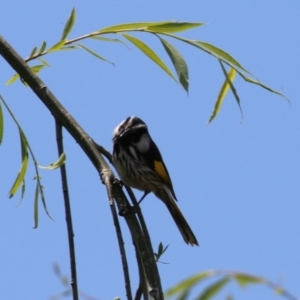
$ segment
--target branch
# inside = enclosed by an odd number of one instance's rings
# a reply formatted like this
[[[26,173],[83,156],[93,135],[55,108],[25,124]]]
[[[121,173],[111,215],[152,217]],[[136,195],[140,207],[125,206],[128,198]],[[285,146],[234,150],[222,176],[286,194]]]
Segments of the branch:
[[[0,38],[0,53],[4,58],[28,85],[49,110],[57,121],[69,132],[89,158],[100,175],[102,182],[106,184],[108,189],[112,189],[113,195],[118,205],[123,205],[128,202],[120,186],[116,180],[111,170],[102,156],[97,147],[89,136],[80,126],[70,114],[60,103],[40,78],[36,76],[20,56],[5,40],[1,35]],[[137,248],[138,253],[141,261],[148,292],[154,299],[163,299],[162,289],[161,287],[160,278],[155,275],[156,264],[153,253],[146,242],[138,221],[134,214],[126,214],[125,219],[130,230],[134,244]],[[110,198],[110,202],[113,200]]]
[[[67,227],[69,247],[70,260],[71,274],[71,284],[73,295],[73,300],[79,300],[78,293],[77,277],[76,264],[75,248],[74,241],[74,235],[72,221],[71,207],[70,203],[68,186],[66,170],[66,165],[64,164],[60,167],[62,186],[63,194],[64,198],[65,214]],[[57,120],[55,123],[56,127],[56,136],[58,152],[59,157],[64,151],[63,144],[62,127]]]

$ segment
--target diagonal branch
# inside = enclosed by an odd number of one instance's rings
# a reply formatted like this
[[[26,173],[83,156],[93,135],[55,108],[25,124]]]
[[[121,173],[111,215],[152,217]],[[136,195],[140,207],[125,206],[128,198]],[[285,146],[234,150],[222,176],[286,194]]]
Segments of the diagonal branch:
[[[106,185],[108,189],[112,189],[113,196],[118,205],[128,202],[118,182],[114,180],[114,176],[107,163],[92,140],[84,130],[80,126],[70,114],[61,104],[39,77],[35,75],[19,54],[8,44],[2,36],[0,36],[0,53],[3,57],[28,85],[53,115],[57,122],[64,126],[86,154],[93,164],[101,177],[102,182]],[[145,278],[147,289],[152,298],[157,299],[163,299],[162,289],[159,277],[155,271],[156,265],[153,253],[146,242],[138,220],[134,214],[126,214],[125,219],[130,230],[134,243],[137,248]]]

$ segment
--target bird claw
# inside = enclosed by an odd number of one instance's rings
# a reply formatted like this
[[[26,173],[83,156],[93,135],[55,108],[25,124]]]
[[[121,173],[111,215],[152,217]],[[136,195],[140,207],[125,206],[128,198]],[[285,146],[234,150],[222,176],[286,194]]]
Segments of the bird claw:
[[[124,185],[124,183],[122,182],[123,181],[116,178],[114,178],[114,183],[120,184],[118,185],[121,187],[125,186]]]

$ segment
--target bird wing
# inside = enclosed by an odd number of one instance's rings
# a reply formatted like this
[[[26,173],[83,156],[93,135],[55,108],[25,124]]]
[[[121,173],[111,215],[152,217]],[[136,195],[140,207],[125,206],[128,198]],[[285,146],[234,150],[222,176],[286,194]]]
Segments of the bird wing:
[[[175,194],[173,187],[172,182],[167,169],[163,161],[162,157],[158,148],[154,142],[153,141],[150,143],[150,147],[146,154],[142,155],[147,164],[159,177],[164,184],[169,188],[174,199],[177,200]]]

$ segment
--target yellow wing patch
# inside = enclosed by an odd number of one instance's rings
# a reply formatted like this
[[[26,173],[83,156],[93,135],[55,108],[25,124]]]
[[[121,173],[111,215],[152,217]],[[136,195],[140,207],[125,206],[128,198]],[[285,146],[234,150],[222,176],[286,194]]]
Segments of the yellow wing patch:
[[[163,162],[157,161],[155,159],[154,164],[154,170],[164,183],[170,188],[172,187],[172,185],[171,180],[169,176],[165,166],[164,166]]]

